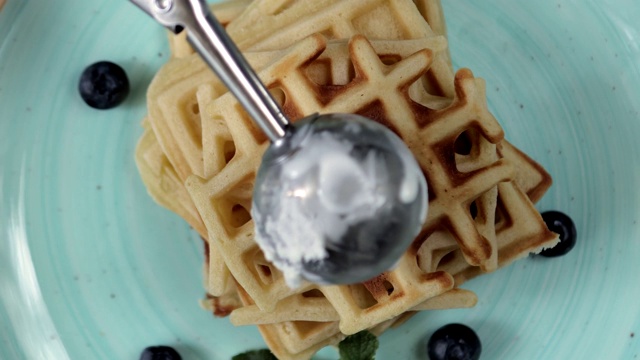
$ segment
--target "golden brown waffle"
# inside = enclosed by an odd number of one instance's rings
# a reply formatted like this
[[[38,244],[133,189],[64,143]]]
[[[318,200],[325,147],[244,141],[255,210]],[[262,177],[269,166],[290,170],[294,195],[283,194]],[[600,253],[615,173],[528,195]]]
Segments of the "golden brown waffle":
[[[240,15],[244,15],[241,20],[236,21],[230,30],[232,36],[236,38],[242,35],[242,33],[253,31],[246,29],[239,35],[235,35],[234,28],[242,28],[251,23],[255,17],[263,18],[264,14],[260,12],[261,8],[267,7],[273,10],[278,9],[283,10],[287,7],[292,7],[293,3],[286,1],[274,1],[252,5],[253,10],[247,8],[253,0],[228,0],[210,5],[211,9],[220,23],[224,26],[237,19]],[[413,0],[418,11],[432,32],[427,31],[429,37],[433,34],[446,37],[447,33],[443,10],[439,0]],[[358,27],[354,25],[353,29],[344,33],[337,32],[332,33],[330,29],[322,33],[330,38],[344,39],[352,36],[359,32],[371,39],[377,38],[382,39],[406,39],[413,38],[417,35],[422,38],[418,32],[405,32],[403,36],[398,37],[397,32],[377,36],[369,31],[363,31],[363,26]],[[186,40],[186,31],[176,35],[168,32],[169,42],[172,57],[185,57],[194,53],[193,49]],[[425,25],[414,14],[410,21],[404,24],[394,21],[390,23],[401,28],[408,28]],[[440,55],[442,62],[448,65],[452,71],[449,49],[447,47]],[[324,23],[331,28],[339,29],[349,27],[346,23],[349,19],[341,18],[345,24],[337,22]],[[369,22],[383,27],[387,25],[379,16],[374,16]],[[369,12],[383,13],[385,4],[378,4]],[[279,49],[296,42],[289,37],[285,36],[286,40]],[[365,2],[358,5],[366,9],[372,4]],[[271,24],[273,28],[282,27],[287,24]],[[289,19],[298,15],[289,11]],[[306,37],[312,33],[303,33],[300,37]],[[400,4],[406,8],[412,8],[407,4]],[[324,4],[324,6],[332,5],[335,1]],[[311,5],[318,6],[323,5],[317,3]],[[332,10],[328,9],[329,15]],[[372,26],[367,23],[368,28]]]
[[[434,36],[435,35],[411,0],[352,0],[347,2],[338,0],[321,0],[311,1],[289,0],[256,0],[249,5],[244,12],[228,25],[227,30],[241,49],[254,50],[278,50],[289,46],[312,34],[319,33],[330,39],[345,39],[357,34],[364,34],[371,39],[411,39]]]
[[[137,161],[143,180],[153,196],[162,199],[162,188],[154,185],[160,182],[170,183],[175,190],[168,194],[164,194],[164,199],[173,199],[174,205],[167,200],[159,202],[173,210],[176,203],[181,206],[179,214],[185,218],[206,240],[208,235],[191,200],[184,187],[184,180],[189,174],[202,173],[203,166],[201,158],[201,133],[199,107],[197,96],[197,87],[206,81],[215,82],[213,75],[205,68],[201,61],[195,61],[195,55],[182,59],[173,59],[164,66],[154,79],[147,92],[148,118],[151,131],[146,131],[137,149],[138,158],[145,161]],[[211,249],[207,254],[208,261],[205,265],[205,279],[208,292],[218,297],[227,292],[231,283],[228,271],[217,250]],[[163,171],[154,173],[144,169],[151,168],[155,160],[154,166]],[[207,276],[213,271],[217,276]],[[152,141],[156,142],[157,146],[153,145]],[[190,216],[194,212],[197,216]]]
[[[289,306],[289,311],[283,310],[279,315],[291,314],[292,309],[300,309],[308,305],[311,313],[317,314],[316,323],[307,321],[298,321],[272,326],[258,326],[273,350],[281,359],[296,358],[305,358],[328,343],[337,344],[342,338],[340,333],[323,332],[319,330],[335,329],[335,324],[328,323],[329,320],[335,319],[335,315],[328,316],[327,313],[331,313],[331,309],[317,292],[312,292],[306,296],[298,296],[295,304],[285,302],[281,305]],[[528,224],[515,224],[510,227],[520,229],[511,233],[519,235],[509,241],[502,229],[498,238],[507,240],[500,244],[500,257],[505,260],[499,265],[503,266],[517,257],[539,250],[541,244],[550,245],[549,238],[556,238],[545,228],[539,228],[526,234],[519,233],[522,225],[526,228]],[[505,142],[505,156],[512,158],[519,169],[518,178],[523,179],[537,179],[530,181],[524,191],[530,194],[538,194],[548,188],[551,180],[548,174],[532,160]],[[443,309],[457,307],[473,306],[475,302],[475,295],[460,289],[454,289],[425,302],[424,307],[418,307],[411,310]],[[472,276],[480,275],[479,271],[469,266],[458,252],[456,258],[449,258],[443,266],[458,274],[455,280],[460,283]],[[306,353],[295,354],[295,350],[285,347],[280,339],[289,337],[285,331],[292,332],[298,337],[307,335],[307,340],[312,339],[320,342],[308,349]],[[248,306],[235,311],[231,316],[233,323],[244,320],[250,323],[271,314],[262,312],[254,306]],[[505,230],[506,218],[501,218],[497,227]],[[273,319],[265,319],[265,323],[271,320],[277,321],[279,311],[276,308],[276,314],[271,315]],[[463,270],[454,270],[452,264],[457,263],[462,265]],[[519,213],[520,207],[511,207],[512,211]],[[523,210],[531,211],[530,206],[526,205]],[[519,243],[517,250],[512,247]],[[409,312],[403,316],[409,316],[413,314]],[[455,240],[451,243],[455,248]],[[529,203],[524,200],[523,204]],[[303,303],[308,300],[308,304]]]
[[[328,343],[335,345],[342,339],[340,332],[324,334],[320,329],[335,329],[335,324],[319,321],[327,321],[334,318],[323,314],[323,312],[331,313],[331,309],[317,293],[311,293],[306,298],[312,301],[308,304],[320,317],[316,318],[317,323],[301,321],[271,326],[260,325],[259,327],[270,347],[279,358],[286,359],[307,358]],[[511,149],[507,150],[509,156],[519,157],[519,159],[514,159],[520,171],[518,178],[538,179],[528,183],[531,185],[523,190],[531,194],[543,192],[550,184],[550,176],[533,161],[507,144]],[[458,293],[465,291],[460,289],[454,289],[427,301],[428,307],[411,309],[420,310],[473,306],[475,302],[475,296],[471,293],[467,296]],[[285,347],[280,339],[289,337],[287,333],[283,333],[284,329],[299,336],[307,335],[308,339],[312,338],[319,342],[315,345],[298,354]],[[546,229],[539,229],[539,233],[529,237],[528,242],[525,236],[521,236],[519,240],[525,240],[518,252],[520,256],[539,249],[540,245],[540,239],[545,239],[545,235],[555,236]],[[472,276],[480,275],[478,271],[470,267],[458,252],[457,258],[449,258],[443,266],[449,266],[453,271],[452,263],[456,262],[468,271],[457,271],[462,277],[455,277],[457,281],[461,282]],[[249,321],[262,318],[269,313],[258,313],[250,314],[250,312],[259,311],[255,306],[249,306],[235,311],[232,315],[232,321],[242,320],[245,316]],[[513,249],[509,250],[509,243],[501,244],[500,256],[512,260]],[[292,310],[305,306],[302,301],[295,304],[288,304]],[[413,315],[409,311],[399,318]],[[460,303],[466,299],[468,303]],[[283,311],[286,315],[291,312]],[[455,240],[452,244],[455,246]]]
[[[265,260],[253,239],[253,226],[249,214],[253,178],[267,141],[247,117],[229,93],[213,101],[209,107],[212,119],[225,119],[236,149],[235,155],[221,171],[206,182],[192,177],[186,183],[210,233],[210,239],[225,257],[225,261],[238,282],[250,295],[258,306],[266,311],[274,308],[276,302],[295,293],[282,280],[281,274]],[[451,288],[448,277],[445,273],[420,274],[413,258],[405,257],[395,271],[388,274],[386,280],[377,284],[372,282],[367,290],[376,298],[377,304],[364,304],[355,297],[352,291],[360,291],[362,287],[322,287],[322,291],[341,315],[341,329],[346,333],[352,333],[399,314],[425,300]],[[336,97],[326,106],[322,106],[309,90],[302,88],[302,84],[311,85],[302,66],[324,50],[324,43],[321,37],[315,36],[298,44],[287,54],[260,73],[262,80],[269,86],[276,83],[285,96],[284,107],[290,118],[295,119],[308,112],[357,112],[358,108],[373,100],[367,98],[365,88],[360,86],[353,87],[341,98]],[[398,71],[395,75],[396,85],[376,83],[366,85],[370,89],[394,88],[401,83],[408,85],[420,77],[427,68],[430,56],[428,51],[417,52],[405,66],[419,69],[413,78]],[[370,51],[365,54],[378,58],[364,38],[360,37],[352,45],[360,44]],[[289,71],[281,75],[282,64],[287,64],[288,69],[299,67],[299,71]],[[393,286],[399,295],[390,296],[386,287]],[[307,291],[310,285],[306,283],[298,292]],[[391,307],[396,313],[388,313]],[[366,309],[367,317],[362,316]]]
[[[186,31],[179,34],[167,33],[172,57],[165,69],[168,75],[156,74],[155,82],[148,90],[148,100],[149,117],[142,122],[145,131],[136,148],[136,161],[141,177],[151,196],[161,205],[175,212],[186,220],[201,236],[205,244],[204,282],[209,294],[201,305],[219,315],[227,315],[232,310],[240,306],[233,281],[219,253],[210,250],[207,241],[207,231],[184,185],[184,179],[193,172],[193,167],[201,168],[197,162],[183,163],[184,158],[194,159],[194,152],[201,152],[199,101],[209,101],[197,92],[201,83],[197,81],[191,87],[188,80],[195,79],[204,73],[205,81],[213,82],[221,92],[226,91],[217,79],[213,77],[186,41]],[[243,11],[252,0],[233,0],[210,5],[211,10],[222,24],[227,24]],[[174,92],[162,98],[158,95],[163,89],[177,85],[182,93],[178,95]],[[213,96],[211,87],[199,91],[208,96]],[[174,136],[175,126],[178,126],[178,134],[189,134],[189,136]],[[181,143],[175,143],[177,138],[183,139]],[[186,149],[186,154],[175,149]],[[160,98],[160,102],[153,100],[154,96]],[[181,121],[171,121],[178,116]],[[164,101],[163,107],[155,106]],[[209,277],[210,271],[217,276]],[[172,101],[176,99],[181,99],[176,104]],[[160,135],[162,142],[157,140]],[[167,103],[166,98],[172,99]]]
[[[144,180],[158,201],[178,212],[202,215],[210,242],[206,288],[215,296],[204,301],[204,306],[222,316],[232,310],[231,320],[237,324],[256,324],[271,349],[280,359],[305,359],[324,346],[337,344],[345,335],[367,328],[376,334],[409,318],[415,311],[473,306],[477,300],[474,293],[454,287],[470,278],[506,265],[524,255],[554,244],[558,236],[548,231],[532,204],[550,186],[550,177],[540,166],[502,139],[502,130],[487,109],[483,82],[464,69],[453,78],[446,43],[444,23],[439,0],[382,0],[328,1],[258,1],[229,6],[231,18],[243,14],[228,24],[229,33],[252,51],[245,54],[288,114],[294,120],[313,112],[350,112],[363,114],[388,126],[404,139],[425,171],[430,187],[430,214],[422,232],[394,270],[362,284],[346,286],[323,286],[307,283],[295,291],[285,286],[281,273],[266,261],[253,241],[253,227],[249,213],[253,179],[267,141],[226,90],[184,43],[184,39],[174,38],[172,60],[158,73],[149,91],[149,117],[152,131],[146,131],[138,150]],[[158,186],[163,181],[178,185],[186,179],[197,210],[184,198],[184,189]],[[360,32],[372,39],[396,39],[392,41],[369,41],[358,35],[348,44],[341,40]],[[318,31],[331,40],[329,44],[318,35],[302,39]]]
[[[164,202],[159,202],[166,206],[166,202],[177,196],[173,201],[182,205],[180,215],[185,214],[197,213],[194,205],[184,189],[184,180],[191,174],[206,176],[203,146],[224,150],[209,155],[207,164],[208,171],[215,172],[222,168],[233,155],[235,150],[233,142],[227,140],[229,136],[224,122],[209,121],[202,125],[200,109],[226,90],[219,80],[213,76],[197,54],[192,54],[181,58],[175,57],[161,68],[148,88],[147,99],[149,126],[153,131],[153,140],[158,144],[152,149],[169,163],[156,163],[156,167],[163,166],[175,176],[173,183],[177,190],[170,194],[164,194]],[[205,270],[208,293],[219,296],[228,292],[231,282],[228,271],[218,252],[213,247],[209,253],[210,260]],[[267,54],[256,54],[250,57],[252,64],[257,68],[272,58],[278,56],[278,52]],[[209,237],[199,218],[186,217],[190,224],[200,232],[205,240]],[[143,181],[148,184],[150,191],[157,188],[153,183],[153,179],[143,175]],[[215,134],[204,141],[202,135],[203,131]],[[156,191],[153,195],[157,198],[163,195]],[[150,174],[141,167],[141,173]],[[138,149],[139,154],[145,149]]]
[[[294,295],[279,302],[272,311],[262,311],[255,305],[246,305],[237,309],[231,313],[230,320],[235,325],[271,324],[286,321],[324,322],[339,321],[340,317],[336,310],[322,293],[317,289]],[[475,306],[477,299],[475,293],[464,289],[454,288],[440,295],[426,300],[406,311],[414,311],[461,308],[467,308]]]
[[[532,206],[532,202],[537,202],[551,185],[551,177],[541,166],[505,140],[501,145],[500,150],[504,157],[510,160],[518,170],[514,181],[499,183],[498,188],[498,199],[495,214],[495,229],[497,236],[499,267],[503,267],[520,258],[532,253],[537,253],[543,249],[554,246],[559,240],[558,235],[548,230],[537,210]],[[482,274],[480,269],[470,266],[465,260],[450,234],[440,232],[424,242],[418,251],[418,258],[421,267],[428,271],[443,270],[453,274],[458,286],[471,278]]]
[[[204,63],[198,54],[192,54],[179,58],[173,58],[159,70],[149,86],[147,92],[148,121],[162,149],[182,181],[192,174],[206,176],[203,148],[203,141],[217,141],[217,138],[203,138],[202,133],[210,129],[203,129],[201,109],[212,100],[227,92],[226,88]],[[206,164],[210,171],[219,171],[233,153],[232,149],[217,152]],[[254,68],[259,69],[272,59],[278,57],[278,52],[266,53],[248,54],[247,58]],[[219,137],[224,138],[224,124],[209,121],[204,125],[210,127]],[[217,149],[219,145],[206,143],[205,146],[213,146]]]
[[[202,236],[206,236],[207,231],[183,183],[176,173],[173,167],[162,150],[157,141],[155,134],[149,127],[148,121],[145,119],[143,123],[144,132],[137,145],[135,157],[136,163],[142,180],[151,196],[156,202],[179,215],[197,231]]]
[[[346,337],[339,329],[338,322],[326,320],[309,321],[300,320],[296,321],[283,321],[257,325],[265,341],[273,353],[281,360],[292,359],[308,359],[316,352],[325,346],[336,345]],[[424,308],[420,307],[412,310],[423,310],[448,309],[459,307],[467,307],[475,305],[476,299],[472,292],[459,289],[454,289],[424,303]],[[368,329],[375,335],[380,335],[389,328],[398,326],[414,315],[416,311],[408,311],[398,316],[380,323]],[[241,299],[250,303],[252,299],[240,288]],[[312,293],[307,298],[314,298]],[[263,312],[260,316],[266,315]]]
[[[234,309],[241,305],[236,293],[235,285],[219,253],[210,250],[206,240],[207,231],[185,187],[160,147],[155,136],[145,118],[143,122],[144,132],[136,147],[135,159],[141,178],[150,195],[157,203],[174,212],[180,216],[201,235],[205,244],[205,261],[204,272],[205,285],[210,293],[215,296],[210,298],[203,302],[203,306],[219,314],[228,314]],[[209,277],[210,272],[216,273],[215,277]]]
[[[192,174],[204,176],[202,158],[202,132],[200,116],[200,103],[209,101],[227,90],[186,41],[186,30],[177,35],[168,32],[169,43],[172,56],[169,62],[162,67],[155,76],[147,91],[147,102],[149,123],[162,149],[182,181]],[[235,0],[217,3],[210,6],[215,15],[222,24],[227,24],[240,14],[251,1],[247,0]],[[255,55],[255,60],[250,63],[257,68],[267,60]]]
[[[179,176],[159,143],[156,135],[152,128],[147,117],[141,122],[144,132],[136,148],[136,161],[141,177],[151,196],[156,202],[179,215],[184,219],[206,240],[207,234],[206,229],[184,185],[184,177]],[[197,60],[193,50],[186,40],[186,32],[181,32],[178,36],[168,31],[168,39],[172,58],[181,58],[192,57],[191,61],[179,62],[172,61],[169,67],[177,73],[185,73],[184,77],[199,73],[204,70],[201,62]],[[216,17],[222,24],[227,24],[243,11],[252,0],[232,0],[209,5]],[[183,108],[181,114],[182,123],[188,122],[195,125],[192,131],[197,137],[199,121],[197,117],[199,113],[199,106],[196,87],[186,92],[192,93],[196,97],[182,102]],[[173,84],[174,72],[165,78]],[[200,62],[196,67],[190,67],[194,62]],[[150,88],[152,94],[159,93]],[[189,74],[188,70],[194,70],[193,74]],[[185,121],[185,113],[190,121]],[[213,77],[215,83],[220,83]],[[207,96],[214,96],[210,92]],[[163,78],[159,73],[157,77]],[[161,81],[155,80],[161,85]]]
[[[447,37],[447,31],[444,13],[440,0],[413,0],[418,10],[435,34]],[[442,61],[450,66],[451,72],[453,69],[449,48],[447,46],[447,50],[440,55]]]
[[[427,22],[434,33],[445,36],[446,38],[447,33],[444,12],[440,0],[413,0],[419,12]]]
[[[182,62],[171,62],[159,72],[149,90],[149,105],[153,125],[166,154],[175,165],[180,178],[184,180],[188,174],[195,173],[200,175],[199,152],[202,143],[199,116],[199,100],[209,97],[214,98],[214,91],[224,92],[224,89],[215,77],[207,76],[208,71],[197,56],[193,56],[193,51],[186,41],[185,32],[176,36],[170,33],[169,40],[173,58],[191,57]],[[225,25],[238,16],[250,2],[246,0],[236,0],[213,4],[211,7],[217,18]],[[208,138],[205,148],[219,148],[209,142],[223,141],[226,148],[224,152],[211,155],[207,163],[214,171],[224,165],[233,152],[232,142],[228,141],[224,135],[214,139]],[[421,7],[423,17],[440,25],[441,21],[440,12],[436,6]],[[383,2],[358,5],[360,10],[364,7],[376,13],[389,6]],[[337,80],[345,84],[349,80],[339,80],[350,69],[339,69],[343,73],[339,75],[335,65],[330,77],[335,84]],[[190,205],[191,200],[181,196],[179,200],[184,205],[179,214],[196,212]],[[185,217],[189,223],[193,226],[206,238],[200,221],[195,216],[193,221]],[[437,46],[433,46],[439,53],[448,51],[443,39],[432,39],[441,43]],[[378,21],[379,25],[397,27],[401,16],[397,13],[395,21],[390,24]],[[423,99],[424,102],[439,101],[443,104],[443,98]],[[405,35],[411,37],[423,32],[409,31]],[[177,117],[188,120],[176,122],[170,120]],[[390,54],[398,53],[396,49],[385,49]],[[212,82],[206,89],[201,89],[203,83]],[[172,196],[165,196],[165,202],[171,200]],[[450,83],[446,77],[441,82]],[[384,37],[398,36],[392,33]],[[161,194],[157,192],[153,196],[157,198]],[[256,67],[259,60],[252,62]],[[419,42],[408,49],[414,49]],[[413,22],[419,20],[414,15]],[[276,53],[268,56],[275,57]],[[153,106],[160,103],[162,106]],[[219,134],[224,131],[215,131]],[[418,25],[424,25],[418,21]],[[215,289],[219,286],[211,286]],[[179,187],[176,181],[175,186]]]
[[[346,336],[338,331],[336,322],[322,322],[318,323],[298,321],[300,322],[284,322],[275,324],[263,325],[258,325],[258,328],[267,344],[274,355],[281,360],[299,360],[308,359],[321,349],[327,346],[337,346]],[[394,318],[383,322],[368,330],[375,335],[379,335],[388,329],[396,326],[407,320],[414,313],[406,313]]]
[[[461,71],[456,78],[456,99],[448,108],[430,109],[411,100],[407,89],[424,74],[430,65],[432,52],[424,49],[390,66],[383,64],[370,43],[362,37],[355,37],[349,45],[356,76],[351,82],[342,86],[312,84],[303,66],[325,49],[320,37],[312,37],[298,44],[286,55],[260,72],[262,80],[269,86],[275,85],[284,95],[283,107],[291,119],[296,119],[310,112],[341,112],[360,113],[381,122],[395,131],[405,140],[425,171],[431,191],[430,214],[425,227],[423,238],[444,224],[472,265],[484,265],[481,261],[498,263],[494,232],[491,240],[481,234],[482,228],[468,211],[473,201],[481,212],[495,211],[498,184],[511,179],[513,172],[506,159],[500,157],[496,144],[502,140],[502,130],[487,110],[481,81],[474,78],[469,71]],[[252,238],[253,228],[249,214],[253,178],[267,140],[245,115],[229,93],[212,102],[209,108],[212,119],[225,119],[236,150],[234,156],[220,172],[206,181],[190,177],[187,186],[209,230],[213,245],[218,247],[232,273],[260,309],[266,312],[274,309],[278,302],[296,293],[282,282],[282,275],[266,261]],[[408,252],[396,269],[362,285],[342,286],[324,286],[318,288],[340,315],[340,330],[346,334],[353,333],[405,312],[422,302],[451,288],[446,275],[436,272],[417,272],[415,253]],[[467,155],[459,155],[459,169],[453,149],[458,135],[466,131],[474,135],[473,150]],[[288,65],[287,77],[278,75],[283,63]],[[396,94],[385,92],[379,89],[405,89]],[[311,284],[305,284],[297,293],[312,290]]]
[[[265,25],[272,36],[279,36],[278,40],[270,49],[280,50],[313,33],[313,29],[320,29],[332,39],[347,39],[359,33],[373,39],[431,39],[441,45],[432,47],[438,57],[425,76],[421,86],[428,87],[428,92],[412,91],[417,100],[433,107],[445,107],[453,96],[453,76],[448,59],[439,56],[448,52],[445,38],[434,33],[421,15],[417,12],[414,4],[408,0],[324,1],[291,1],[283,10],[279,5],[286,3],[279,1],[253,1],[240,16],[229,23],[227,29],[241,49],[250,48],[261,39],[262,33],[256,33]],[[225,163],[224,155],[233,150],[203,155],[202,149],[217,149],[215,142],[223,141],[230,146],[223,135],[216,138],[207,136],[203,137],[198,104],[199,100],[198,88],[205,84],[210,84],[208,96],[215,97],[227,91],[196,55],[171,61],[160,70],[149,87],[147,99],[150,122],[161,146],[182,180],[193,173],[206,178],[212,175]],[[270,60],[278,56],[278,52],[263,53],[246,55],[253,68],[259,69]],[[274,18],[257,20],[264,9],[270,11],[276,8],[281,9],[277,23],[273,23]],[[325,6],[324,11],[317,13],[301,13],[301,8]],[[233,16],[237,16],[237,9],[247,4],[243,2],[234,7]],[[180,46],[174,44],[173,49],[187,46],[182,38]],[[217,122],[209,121],[206,126],[217,126]],[[240,41],[246,34],[258,34]],[[341,17],[333,16],[337,12],[343,12]],[[172,121],[177,118],[190,121]],[[263,48],[251,48],[258,51]]]
[[[219,172],[235,154],[236,146],[227,129],[225,121],[219,117],[202,123],[200,110],[205,107],[206,103],[224,91],[224,87],[211,75],[197,55],[193,54],[187,57],[170,61],[158,73],[148,90],[148,103],[150,122],[167,157],[174,166],[179,176],[183,181],[190,173],[206,177]],[[314,81],[331,84],[346,84],[352,72],[349,61],[334,61],[330,59],[348,59],[347,47],[339,43],[331,43],[328,48],[307,71]],[[408,55],[421,49],[427,47],[439,52],[447,47],[442,37],[426,38],[399,42],[381,41],[374,42],[374,46],[379,53],[387,54],[387,60]],[[256,68],[282,56],[283,51],[278,52],[248,53],[247,57]],[[209,280],[215,281],[221,278],[218,274],[226,271],[219,261],[211,261]],[[420,100],[440,108],[443,103],[442,97],[435,95],[422,95]],[[221,294],[220,284],[211,283],[208,288],[212,294]],[[414,93],[429,94],[417,88],[420,83],[410,89]],[[244,213],[240,211],[233,215],[242,219]],[[219,259],[213,253],[211,259]]]
[[[338,314],[328,301],[317,293],[309,292],[305,294],[295,295],[278,304],[278,308],[271,312],[261,312],[255,305],[243,307],[232,313],[231,321],[237,325],[258,323],[263,324],[299,321],[295,323],[283,324],[261,329],[266,339],[272,346],[273,351],[280,354],[279,358],[287,358],[287,354],[296,358],[303,355],[307,357],[326,345],[336,345],[344,336],[338,331]],[[176,195],[175,189],[187,193],[161,151],[153,133],[147,129],[139,143],[136,157],[142,178],[150,192],[158,202],[188,219],[180,209],[172,203],[176,200],[183,199],[182,193]],[[476,303],[476,297],[472,292],[454,289],[436,297],[428,300],[411,310],[428,310],[442,308],[471,307]],[[241,306],[234,294],[227,292],[227,296],[209,297],[202,302],[204,308],[219,316],[224,316]],[[293,356],[289,350],[285,350],[283,342],[295,351],[302,346],[302,351]],[[285,336],[285,330],[291,333],[292,329],[307,330],[294,332],[298,337]],[[162,176],[169,181],[169,186],[162,184]],[[378,325],[374,330],[382,332],[385,327]],[[149,165],[154,167],[163,166],[153,171],[149,171]],[[304,345],[315,340],[323,339],[312,345]],[[317,322],[334,322],[331,325]],[[307,337],[302,342],[300,336]],[[297,343],[298,348],[290,346]],[[144,121],[145,129],[148,125]]]
[[[244,12],[228,25],[227,31],[242,50],[278,50],[288,47],[310,35],[318,33],[330,40],[337,39],[349,39],[355,35],[363,35],[371,40],[401,40],[430,38],[441,35],[433,31],[427,19],[440,23],[443,22],[439,3],[432,0],[424,0],[428,6],[422,6],[424,12],[420,13],[415,3],[410,0],[353,0],[349,1],[331,0],[306,1],[302,0],[256,0],[249,5]],[[453,74],[447,46],[436,52],[431,67],[424,77],[423,86],[429,87],[429,94],[445,99],[453,99]],[[442,31],[442,25],[438,25],[438,31]],[[443,35],[441,41],[446,41]]]

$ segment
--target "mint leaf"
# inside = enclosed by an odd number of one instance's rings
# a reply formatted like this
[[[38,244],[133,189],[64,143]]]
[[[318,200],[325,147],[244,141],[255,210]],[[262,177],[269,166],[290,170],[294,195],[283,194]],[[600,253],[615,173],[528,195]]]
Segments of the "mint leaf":
[[[262,349],[260,350],[255,350],[249,351],[233,356],[231,360],[278,360],[268,349]]]
[[[340,360],[373,360],[379,344],[377,337],[368,331],[365,330],[349,336],[339,343]]]

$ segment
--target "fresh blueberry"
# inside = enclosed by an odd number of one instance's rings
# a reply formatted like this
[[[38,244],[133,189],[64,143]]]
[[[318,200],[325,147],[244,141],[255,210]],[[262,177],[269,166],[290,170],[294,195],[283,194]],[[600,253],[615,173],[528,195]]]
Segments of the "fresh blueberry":
[[[140,356],[140,360],[181,360],[181,357],[177,351],[171,347],[162,345],[154,346],[148,347],[144,349]]]
[[[123,69],[118,65],[108,61],[101,61],[88,66],[81,74],[78,87],[82,99],[90,106],[97,109],[109,109],[118,105],[124,101],[130,90],[128,77]]]
[[[481,351],[481,344],[480,340],[474,331],[470,328],[462,324],[449,324],[442,327],[433,333],[427,344],[427,349],[430,360],[475,360],[479,359]]]
[[[562,212],[554,211],[548,211],[541,214],[548,228],[559,235],[560,240],[558,244],[552,248],[546,249],[539,254],[546,257],[555,257],[565,255],[575,246],[577,234],[575,226],[571,218]]]

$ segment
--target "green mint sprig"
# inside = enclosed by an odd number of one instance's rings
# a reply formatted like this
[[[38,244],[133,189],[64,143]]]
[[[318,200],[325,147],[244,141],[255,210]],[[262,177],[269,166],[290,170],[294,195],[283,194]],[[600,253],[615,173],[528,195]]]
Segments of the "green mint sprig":
[[[254,350],[245,352],[234,356],[231,360],[278,360],[268,349],[261,349],[259,350]]]
[[[376,351],[377,351],[379,344],[377,337],[367,330],[362,331],[349,336],[339,343],[340,360],[374,360]]]
[[[379,344],[377,337],[368,331],[364,330],[362,331],[347,337],[339,343],[338,347],[340,356],[340,360],[374,360]],[[233,357],[232,360],[278,360],[268,349],[261,349],[244,352]]]

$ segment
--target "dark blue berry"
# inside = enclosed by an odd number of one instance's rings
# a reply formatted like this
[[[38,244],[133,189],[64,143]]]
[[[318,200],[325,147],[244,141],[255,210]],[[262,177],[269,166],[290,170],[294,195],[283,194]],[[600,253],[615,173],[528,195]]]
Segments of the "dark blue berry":
[[[118,105],[124,101],[130,91],[129,81],[125,72],[119,65],[106,61],[100,61],[89,66],[83,71],[80,77],[78,88],[82,99],[90,106],[97,109],[109,109]]]
[[[144,349],[140,356],[140,360],[181,360],[181,357],[177,351],[171,347],[162,345],[158,346],[154,346],[148,347]]]
[[[541,214],[544,221],[549,229],[559,235],[560,240],[558,244],[552,248],[546,249],[539,254],[546,257],[555,257],[564,255],[570,251],[574,246],[576,242],[577,232],[574,224],[571,218],[562,212],[554,211],[548,211]]]
[[[430,360],[475,360],[479,359],[481,352],[481,345],[480,340],[474,331],[470,328],[462,324],[450,324],[442,327],[433,333],[427,344],[427,349]]]

